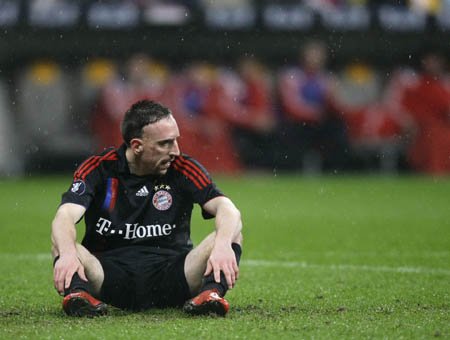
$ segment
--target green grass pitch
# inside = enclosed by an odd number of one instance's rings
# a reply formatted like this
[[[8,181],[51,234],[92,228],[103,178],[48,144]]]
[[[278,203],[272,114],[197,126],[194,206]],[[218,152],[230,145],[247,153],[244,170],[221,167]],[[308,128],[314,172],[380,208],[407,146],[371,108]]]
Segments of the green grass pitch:
[[[232,198],[242,213],[244,225],[244,249],[238,286],[226,295],[232,309],[226,318],[185,316],[181,310],[173,309],[128,313],[113,308],[107,316],[95,319],[66,318],[61,307],[61,299],[53,289],[50,251],[50,225],[63,191],[69,187],[69,176],[14,180],[0,180],[0,269],[0,339],[272,339],[419,339],[450,338],[450,178],[344,176],[306,177],[284,176],[244,176],[236,178],[217,177],[218,186]],[[203,221],[197,208],[192,225],[193,240],[195,244],[214,229],[211,221]],[[84,230],[83,221],[78,228],[80,237]]]

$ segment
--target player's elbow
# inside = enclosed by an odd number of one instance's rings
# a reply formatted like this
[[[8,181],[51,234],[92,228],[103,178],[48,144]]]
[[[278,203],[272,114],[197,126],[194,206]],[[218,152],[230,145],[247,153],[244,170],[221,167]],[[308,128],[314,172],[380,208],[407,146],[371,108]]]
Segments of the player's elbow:
[[[53,243],[55,243],[55,238],[58,238],[58,236],[67,233],[72,234],[76,234],[75,227],[76,222],[82,217],[84,212],[85,208],[77,205],[69,204],[64,204],[58,208],[57,212],[52,222],[52,229],[51,238]]]
[[[236,234],[241,234],[242,232],[242,227],[243,229],[241,214],[240,210],[235,207],[234,206],[233,213],[237,222],[237,227]]]
[[[239,218],[237,222],[235,231],[234,236],[233,242],[236,243],[240,244],[242,247],[243,239],[243,232],[242,234],[243,226],[242,221],[241,219],[239,210],[238,209]]]
[[[236,221],[237,224],[240,232],[242,228],[241,216],[241,212],[240,211],[234,204],[231,200],[228,200],[227,203],[222,206],[223,208],[223,212],[228,216],[230,221],[232,220]]]
[[[56,235],[59,231],[60,230],[62,225],[64,225],[65,219],[66,219],[64,211],[63,211],[60,209],[59,209],[56,214],[52,221],[51,226],[51,240],[54,247],[56,243]]]
[[[239,223],[241,226],[241,230],[242,228],[242,219],[240,209],[239,211],[236,207],[235,209],[235,213],[236,219],[241,223]]]
[[[234,204],[230,202],[232,204],[227,205],[227,207],[226,208],[229,215],[233,216],[233,217],[235,220],[240,222],[241,220],[241,213],[239,209],[237,209],[237,208]]]
[[[58,228],[59,225],[63,224],[68,220],[70,219],[70,215],[68,210],[64,205],[60,207],[59,207],[54,218],[52,222],[52,229],[53,231]]]

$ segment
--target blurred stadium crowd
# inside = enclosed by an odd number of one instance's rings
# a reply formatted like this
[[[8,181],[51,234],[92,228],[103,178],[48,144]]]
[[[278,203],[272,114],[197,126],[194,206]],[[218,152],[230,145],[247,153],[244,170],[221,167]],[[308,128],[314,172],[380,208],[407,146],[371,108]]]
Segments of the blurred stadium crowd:
[[[103,27],[133,27],[140,24],[148,25],[159,24],[165,25],[182,24],[198,19],[203,15],[206,26],[232,29],[256,26],[260,20],[264,26],[275,28],[306,28],[314,25],[318,19],[324,27],[352,29],[370,27],[375,22],[380,26],[388,29],[409,30],[421,30],[432,20],[437,27],[450,28],[450,0],[285,0],[281,1],[275,0],[106,0],[0,0],[0,25],[12,25],[20,21],[26,21],[33,26],[42,27],[64,27],[80,24],[80,20],[88,26]]]
[[[0,71],[0,175],[19,175],[32,172],[73,170],[77,163],[94,152],[100,152],[107,147],[120,145],[122,141],[119,128],[122,116],[132,103],[142,99],[154,99],[171,108],[180,126],[182,151],[195,157],[213,173],[238,173],[245,170],[305,172],[377,170],[390,173],[409,170],[431,174],[450,174],[450,78],[446,68],[447,54],[433,47],[424,48],[414,65],[393,66],[382,69],[354,56],[338,67],[330,67],[328,61],[331,48],[323,41],[315,39],[301,44],[296,63],[266,63],[261,56],[248,53],[227,63],[202,59],[190,60],[182,64],[156,58],[144,49],[125,58],[84,57],[77,65],[50,58],[36,58],[6,76]],[[419,13],[450,27],[450,0],[371,1],[367,0],[284,1],[283,4],[301,4],[331,19],[330,10],[349,14],[349,8],[386,10],[379,23],[416,27],[420,23],[414,13]],[[209,20],[243,23],[243,16],[221,15],[217,8],[236,8],[242,13],[242,7],[265,4],[265,14],[273,1],[157,1],[135,0],[103,2],[87,1],[93,7],[97,4],[132,4],[160,10],[154,18],[174,18],[177,6],[189,8],[201,6],[205,11],[212,10]],[[30,1],[30,19],[45,18],[51,6],[75,5],[76,1],[37,1]],[[14,1],[0,0],[0,25],[13,15]],[[344,17],[334,16],[334,24],[360,23],[356,16]],[[389,8],[403,8],[413,15],[403,16],[389,12]],[[293,15],[291,25],[306,23],[306,17]],[[276,9],[268,20],[276,25]]]
[[[296,65],[269,67],[253,56],[244,56],[231,66],[219,65],[197,61],[176,69],[143,53],[133,55],[123,63],[110,59],[92,59],[75,69],[47,60],[37,60],[17,75],[15,90],[10,92],[4,80],[0,86],[0,168],[3,173],[19,173],[25,170],[65,170],[73,167],[74,161],[110,146],[118,146],[122,143],[119,127],[122,116],[132,103],[145,98],[159,101],[171,108],[179,124],[182,136],[180,142],[183,151],[194,156],[213,172],[235,173],[245,169],[288,170],[311,172],[378,168],[384,171],[393,172],[404,169],[405,165],[418,171],[434,174],[441,174],[450,172],[450,79],[445,71],[445,58],[432,49],[424,52],[420,69],[401,67],[382,74],[369,65],[359,61],[352,61],[337,71],[326,69],[327,48],[321,41],[311,41],[303,46]]]

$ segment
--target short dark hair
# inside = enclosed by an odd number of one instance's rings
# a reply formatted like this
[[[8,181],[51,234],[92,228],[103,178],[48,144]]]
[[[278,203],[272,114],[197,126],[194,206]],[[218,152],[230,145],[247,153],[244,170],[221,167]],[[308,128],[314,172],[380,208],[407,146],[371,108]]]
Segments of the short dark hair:
[[[131,106],[129,110],[126,112],[121,124],[121,131],[124,141],[127,146],[130,146],[130,143],[133,138],[141,138],[143,133],[143,129],[146,125],[155,123],[164,118],[169,117],[172,113],[168,108],[154,101],[147,100],[143,100],[137,102]]]

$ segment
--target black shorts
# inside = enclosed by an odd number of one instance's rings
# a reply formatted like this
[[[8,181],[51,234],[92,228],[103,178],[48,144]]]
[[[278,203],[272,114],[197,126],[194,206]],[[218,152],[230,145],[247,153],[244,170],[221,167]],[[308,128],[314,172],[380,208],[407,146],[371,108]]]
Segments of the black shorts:
[[[187,251],[181,253],[166,249],[138,246],[133,246],[107,251],[97,255],[104,271],[104,280],[101,292],[101,299],[108,304],[124,309],[135,310],[141,310],[156,307],[161,308],[182,306],[184,302],[190,298],[190,294],[184,271],[184,265]]]

